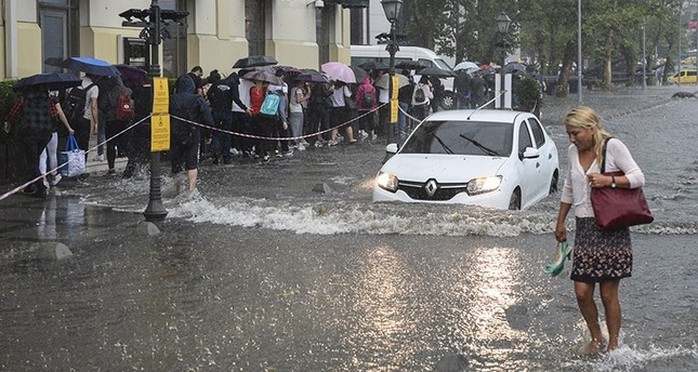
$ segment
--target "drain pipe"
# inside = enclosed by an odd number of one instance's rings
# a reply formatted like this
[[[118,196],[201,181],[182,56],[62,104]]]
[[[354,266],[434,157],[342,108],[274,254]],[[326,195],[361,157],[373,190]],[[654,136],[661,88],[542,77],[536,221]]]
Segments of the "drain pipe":
[[[3,19],[5,35],[5,48],[6,52],[5,57],[5,78],[14,78],[18,77],[18,58],[17,53],[18,49],[17,40],[17,0],[4,0]]]

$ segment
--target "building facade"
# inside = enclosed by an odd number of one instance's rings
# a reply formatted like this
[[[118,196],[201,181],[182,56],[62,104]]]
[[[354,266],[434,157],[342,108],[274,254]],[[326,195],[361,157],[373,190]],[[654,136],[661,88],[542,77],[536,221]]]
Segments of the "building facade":
[[[60,60],[72,56],[92,56],[117,64],[121,63],[146,67],[149,63],[149,50],[140,34],[141,28],[121,26],[125,19],[118,15],[129,9],[147,9],[155,2],[164,10],[189,11],[184,27],[172,22],[164,28],[169,37],[161,43],[160,62],[164,76],[176,77],[197,65],[203,66],[205,72],[215,69],[227,74],[237,59],[250,55],[264,54],[275,57],[281,64],[304,68],[318,68],[320,64],[329,61],[350,62],[350,8],[365,8],[369,0],[119,0],[2,0],[2,11],[0,75],[2,79],[19,78],[38,73],[56,70],[50,60]]]

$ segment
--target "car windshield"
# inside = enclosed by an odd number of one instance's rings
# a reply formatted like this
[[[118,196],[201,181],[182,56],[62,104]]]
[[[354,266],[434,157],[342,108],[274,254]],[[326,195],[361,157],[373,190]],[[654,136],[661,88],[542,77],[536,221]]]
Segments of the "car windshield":
[[[452,68],[448,63],[441,59],[437,58],[435,61],[438,67],[442,69],[448,70],[452,70]]]
[[[513,125],[509,123],[500,123],[469,121],[427,121],[418,127],[401,149],[401,153],[430,154],[447,154],[493,156],[510,156],[512,149]]]

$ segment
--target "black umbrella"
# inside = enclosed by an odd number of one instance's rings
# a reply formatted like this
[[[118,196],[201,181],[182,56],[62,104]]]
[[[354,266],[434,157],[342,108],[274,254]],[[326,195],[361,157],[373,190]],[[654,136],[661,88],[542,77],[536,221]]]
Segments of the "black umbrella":
[[[352,70],[354,73],[356,82],[358,83],[362,83],[364,79],[368,77],[369,76],[367,72],[362,68],[354,66],[349,66]]]
[[[137,84],[142,84],[145,80],[147,75],[146,71],[140,68],[133,66],[121,64],[115,65],[114,66],[120,73],[123,81],[129,81],[133,82]]]
[[[262,55],[257,55],[253,56],[249,56],[236,61],[232,68],[247,68],[259,66],[269,66],[278,64],[278,61],[274,57]]]
[[[370,61],[371,62],[367,62],[357,65],[361,68],[365,70],[388,70],[389,66],[382,62]]]
[[[295,77],[295,80],[307,82],[327,82],[327,79],[321,74],[317,72],[305,72],[307,73],[302,73],[299,75]]]
[[[509,63],[502,68],[503,73],[517,73],[526,74],[526,66],[522,64],[513,62]]]
[[[416,61],[409,60],[407,61],[402,61],[396,64],[394,68],[400,69],[415,70],[419,70],[429,66],[425,66],[423,63]]]
[[[46,86],[46,90],[62,90],[80,85],[82,80],[71,73],[66,73],[53,72],[49,73],[37,74],[19,80],[13,87],[13,91],[21,91],[42,85]]]
[[[456,75],[453,71],[441,69],[436,67],[428,67],[422,69],[417,72],[417,74],[422,75],[432,76],[439,77],[455,77]]]
[[[284,83],[282,79],[270,73],[262,71],[251,71],[247,73],[241,77],[248,80],[260,81],[275,85],[283,85]]]
[[[70,57],[63,62],[62,67],[66,68],[73,71],[81,71],[89,74],[103,76],[119,76],[120,72],[111,64],[107,61],[91,57]]]

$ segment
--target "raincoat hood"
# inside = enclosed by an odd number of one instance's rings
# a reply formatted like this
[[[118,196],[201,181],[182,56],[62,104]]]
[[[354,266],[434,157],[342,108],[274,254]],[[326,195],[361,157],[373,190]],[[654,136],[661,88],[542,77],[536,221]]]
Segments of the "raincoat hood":
[[[176,89],[177,89],[177,93],[188,93],[193,94],[197,91],[196,90],[193,79],[190,77],[186,75],[184,75],[178,79]]]

